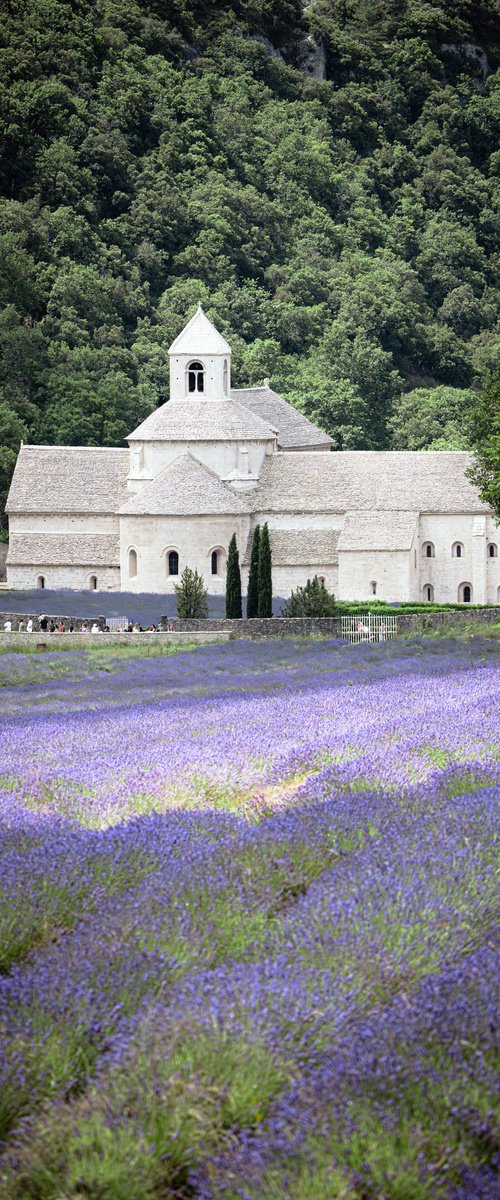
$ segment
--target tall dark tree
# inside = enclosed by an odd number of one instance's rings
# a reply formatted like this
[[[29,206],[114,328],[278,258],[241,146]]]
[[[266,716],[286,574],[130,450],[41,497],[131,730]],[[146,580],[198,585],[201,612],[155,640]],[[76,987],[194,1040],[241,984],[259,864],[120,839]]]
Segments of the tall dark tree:
[[[469,472],[469,476],[479,489],[482,498],[493,510],[500,523],[500,374],[493,374],[488,377],[484,390],[476,396],[469,412],[468,423],[468,432],[474,451],[474,463]]]
[[[259,564],[260,540],[260,525],[257,524],[254,531],[252,543],[247,594],[247,601],[246,612],[247,618],[254,618],[258,616],[258,586]]]
[[[272,617],[272,559],[268,527],[267,521],[263,527],[260,538],[258,582],[258,616],[262,618]]]
[[[239,554],[235,534],[233,534],[229,544],[227,563],[226,584],[226,618],[239,619],[242,617],[242,607],[241,578],[239,562]]]

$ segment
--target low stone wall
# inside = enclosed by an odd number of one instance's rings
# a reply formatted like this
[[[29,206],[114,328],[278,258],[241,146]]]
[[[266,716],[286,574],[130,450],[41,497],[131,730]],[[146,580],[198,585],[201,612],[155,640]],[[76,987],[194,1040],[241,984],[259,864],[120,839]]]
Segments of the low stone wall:
[[[18,650],[39,650],[98,649],[104,646],[115,648],[123,646],[162,647],[166,649],[171,645],[185,645],[227,642],[231,636],[228,631],[178,631],[174,633],[143,632],[139,633],[101,633],[97,634],[65,633],[49,633],[35,632],[31,634],[15,632],[6,633],[2,630],[0,634],[0,652],[14,652]]]
[[[418,614],[409,614],[394,612],[398,620],[398,634],[417,633],[429,630],[444,630],[462,625],[467,626],[475,624],[479,626],[486,624],[495,624],[500,623],[500,607],[493,608],[449,610],[441,612],[433,612]]]
[[[180,620],[162,617],[159,624],[162,629],[171,627],[173,631],[182,630],[202,631],[209,628],[221,631],[228,631],[233,638],[291,638],[321,635],[331,637],[341,637],[341,618],[308,618],[230,619],[216,618]]]
[[[161,628],[171,628],[174,632],[182,630],[202,631],[209,628],[228,632],[232,638],[250,638],[254,639],[312,637],[342,637],[342,617],[320,618],[227,619],[181,620],[162,617],[160,623]],[[455,626],[477,624],[494,624],[500,622],[500,607],[477,609],[468,608],[418,614],[408,614],[401,610],[393,609],[398,623],[398,634],[419,634],[426,630],[451,628]]]

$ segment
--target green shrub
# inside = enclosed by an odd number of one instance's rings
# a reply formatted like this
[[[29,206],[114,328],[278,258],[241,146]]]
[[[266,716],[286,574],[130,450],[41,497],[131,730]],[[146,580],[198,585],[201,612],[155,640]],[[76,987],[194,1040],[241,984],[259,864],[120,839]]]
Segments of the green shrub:
[[[174,585],[176,594],[177,616],[181,619],[206,618],[208,614],[208,595],[203,578],[195,568],[194,572],[187,566],[182,573],[180,584]]]
[[[282,617],[328,617],[336,615],[336,607],[335,598],[320,581],[316,574],[312,580],[308,579],[304,587],[299,586],[296,590],[292,592],[289,600],[282,606],[281,613]]]

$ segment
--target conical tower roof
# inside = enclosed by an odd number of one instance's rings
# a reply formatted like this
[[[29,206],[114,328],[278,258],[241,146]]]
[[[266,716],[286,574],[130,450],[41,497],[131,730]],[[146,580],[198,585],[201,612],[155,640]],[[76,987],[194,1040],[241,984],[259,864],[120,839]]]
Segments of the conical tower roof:
[[[168,354],[183,355],[216,355],[231,354],[230,346],[207,317],[199,303],[197,311],[171,345]]]

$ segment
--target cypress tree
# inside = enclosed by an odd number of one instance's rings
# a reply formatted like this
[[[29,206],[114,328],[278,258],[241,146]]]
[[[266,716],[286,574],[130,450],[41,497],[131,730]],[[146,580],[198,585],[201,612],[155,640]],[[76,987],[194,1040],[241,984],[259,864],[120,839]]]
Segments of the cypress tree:
[[[265,523],[260,536],[258,583],[258,617],[272,617],[272,565],[271,550],[267,523]]]
[[[259,563],[260,539],[260,526],[258,523],[254,531],[252,543],[247,596],[247,601],[246,612],[247,618],[253,618],[258,616],[258,585]]]
[[[235,534],[233,534],[229,544],[227,563],[226,582],[226,618],[242,618],[242,612],[241,577],[240,573],[239,558]]]

